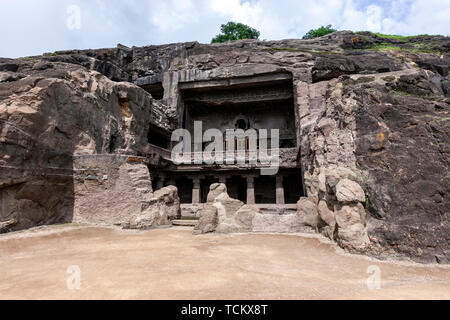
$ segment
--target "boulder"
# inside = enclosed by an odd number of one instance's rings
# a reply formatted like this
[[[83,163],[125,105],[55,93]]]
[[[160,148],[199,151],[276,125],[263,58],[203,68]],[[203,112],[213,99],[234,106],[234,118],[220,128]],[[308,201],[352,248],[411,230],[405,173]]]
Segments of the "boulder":
[[[218,214],[218,207],[222,208],[216,205],[216,200],[219,196],[223,195],[222,199],[226,202],[231,203],[230,199],[227,193],[227,189],[225,184],[216,183],[210,186],[210,190],[208,194],[207,201],[200,213],[199,221],[195,227],[193,232],[195,235],[208,233],[215,232],[218,226],[219,221]],[[240,203],[240,208],[242,205]]]
[[[217,212],[217,208],[211,203],[206,203],[200,213],[200,217],[198,222],[194,229],[193,234],[196,235],[210,233],[215,231],[217,227],[218,223]]]
[[[334,233],[336,225],[336,220],[334,214],[334,212],[329,209],[327,203],[324,201],[320,201],[318,207],[318,212],[320,220],[321,232],[331,239],[335,238],[334,237]]]
[[[240,227],[242,232],[248,232],[252,231],[253,227],[253,221],[254,217],[258,214],[260,214],[260,209],[254,206],[249,205],[245,205],[242,207],[236,212],[235,219],[236,224]]]
[[[359,223],[363,223],[365,215],[365,210],[362,205],[358,203],[358,204],[339,206],[335,206],[335,217],[337,225],[341,228],[346,228],[354,224]]]
[[[0,223],[0,233],[4,233],[8,231],[10,227],[11,227],[17,224],[18,221],[16,219],[12,219],[7,221],[1,222]]]
[[[300,215],[302,219],[304,224],[311,227],[316,228],[318,225],[319,220],[319,216],[317,206],[317,198],[313,197],[308,197],[310,198],[302,198],[298,201],[297,206],[297,211],[298,215]]]
[[[200,214],[200,218],[194,230],[194,234],[200,234],[212,232],[222,233],[245,232],[251,232],[253,229],[253,221],[256,215],[260,213],[260,210],[254,206],[246,205],[242,202],[232,198],[227,194],[226,187],[224,184],[214,184],[210,186],[210,191],[208,195],[208,200]]]
[[[129,222],[124,224],[123,227],[129,229],[151,229],[149,228],[165,225],[170,225],[171,221],[180,218],[181,214],[180,204],[180,200],[178,196],[178,189],[173,186],[168,186],[153,193],[150,199],[142,204],[142,212],[132,217]]]
[[[208,193],[207,200],[208,203],[212,203],[218,196],[224,193],[227,193],[227,188],[225,184],[221,183],[215,183],[210,186],[210,192]]]
[[[242,205],[237,211],[234,211],[239,204],[237,200],[230,198],[223,202],[219,200],[221,198],[225,199],[225,197],[220,196],[214,204],[217,209],[218,215],[218,225],[216,229],[216,233],[230,233],[249,232],[253,231],[253,220],[255,216],[260,212],[258,208],[250,206],[246,206]],[[230,200],[236,206],[230,205]]]
[[[162,216],[166,216],[170,220],[181,218],[180,200],[178,196],[178,191],[177,187],[173,186],[168,186],[154,192],[149,202],[150,206],[160,205],[160,209],[162,210]]]
[[[349,205],[345,205],[341,207],[337,206],[335,208],[335,217],[338,228],[337,229],[337,237],[343,247],[346,247],[360,249],[365,247],[370,244],[367,232],[367,229],[364,223],[366,214],[363,206],[359,203],[357,204]]]
[[[343,179],[337,184],[336,189],[336,196],[338,201],[342,203],[350,203],[359,202],[364,203],[366,199],[364,191],[359,184],[351,180],[347,179]]]
[[[219,220],[221,217],[225,218],[234,217],[238,210],[244,206],[244,204],[242,201],[231,198],[226,192],[221,194],[215,198],[214,203],[216,207],[220,206],[217,204],[220,204],[223,209],[219,215]]]
[[[367,230],[362,223],[357,223],[343,229],[341,228],[338,229],[338,240],[343,248],[347,248],[362,249],[368,246],[370,242],[367,232]]]
[[[331,166],[324,170],[326,175],[326,181],[327,185],[331,188],[335,188],[338,183],[343,179],[347,179],[355,181],[356,179],[356,175],[351,169],[341,166]]]

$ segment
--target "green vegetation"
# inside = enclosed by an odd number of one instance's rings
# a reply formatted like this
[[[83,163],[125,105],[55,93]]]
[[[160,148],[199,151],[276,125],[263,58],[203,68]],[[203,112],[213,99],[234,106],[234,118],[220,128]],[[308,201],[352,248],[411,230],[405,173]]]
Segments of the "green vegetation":
[[[366,196],[365,209],[368,210],[370,209],[370,201],[369,196]],[[367,194],[367,191],[366,192]]]
[[[393,96],[393,97],[408,96],[412,96],[412,94],[404,91],[402,91],[398,89],[393,89],[390,91]]]
[[[400,41],[405,42],[406,42],[414,38],[426,37],[431,36],[440,36],[438,35],[432,35],[424,34],[408,36],[398,35],[394,35],[378,33],[374,33],[367,31],[357,31],[356,34],[359,34],[368,32],[373,34],[379,37],[387,39]]]
[[[370,48],[379,51],[385,51],[398,50],[398,51],[403,49],[404,48],[388,43],[380,43],[382,44],[377,44]]]
[[[369,48],[368,49],[379,51],[381,52],[386,51],[399,51],[409,53],[435,53],[437,54],[442,53],[438,50],[433,48],[430,44],[418,43],[414,43],[410,44],[414,47],[408,48],[410,47],[401,47],[401,46],[390,43],[379,43],[381,44],[376,44]]]
[[[338,55],[342,55],[345,53],[338,51],[329,51],[313,49],[305,49],[286,47],[272,47],[268,48],[264,48],[261,50],[276,51],[283,51],[300,52],[318,54],[329,54]]]
[[[307,34],[303,36],[303,39],[311,39],[323,36],[337,31],[337,30],[332,28],[332,25],[329,25],[325,26],[321,26],[320,28],[316,29],[311,29]]]
[[[229,22],[226,24],[221,24],[221,32],[223,32],[212,39],[211,43],[221,43],[234,40],[251,39],[258,39],[260,35],[259,31],[241,23]]]
[[[182,216],[180,220],[189,221],[195,221],[200,219],[196,217],[192,217]]]
[[[411,36],[393,35],[384,34],[378,33],[373,33],[376,35],[382,38],[390,39],[400,41],[406,42],[410,40],[411,39],[421,37],[425,37],[429,36],[428,34],[424,34]]]

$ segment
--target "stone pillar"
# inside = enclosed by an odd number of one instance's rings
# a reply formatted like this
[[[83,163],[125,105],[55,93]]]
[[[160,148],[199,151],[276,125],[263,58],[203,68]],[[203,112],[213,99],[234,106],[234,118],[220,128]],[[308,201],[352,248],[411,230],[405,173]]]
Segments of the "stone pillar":
[[[196,177],[197,178],[193,178],[193,182],[192,197],[192,202],[193,204],[197,204],[201,203],[200,192],[200,178]]]
[[[284,205],[285,204],[285,200],[283,182],[283,177],[281,176],[277,176],[276,179],[276,204],[280,205]]]
[[[254,181],[254,177],[247,177],[247,203],[248,205],[252,205],[255,204],[255,198]]]
[[[158,180],[157,183],[157,187],[156,185],[157,190],[158,190],[164,187],[165,179],[165,175],[161,174],[163,175],[160,175]]]

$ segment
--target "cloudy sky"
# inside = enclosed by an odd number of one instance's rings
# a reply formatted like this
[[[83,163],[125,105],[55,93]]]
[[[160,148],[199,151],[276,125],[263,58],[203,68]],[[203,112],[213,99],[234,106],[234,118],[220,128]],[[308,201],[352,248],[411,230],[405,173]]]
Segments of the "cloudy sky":
[[[272,40],[301,37],[310,29],[329,24],[340,30],[350,30],[357,31],[366,30],[391,34],[411,35],[418,34],[437,34],[450,35],[450,0],[293,0],[99,0],[0,0],[0,28],[2,35],[0,50],[0,57],[16,57],[40,54],[65,49],[76,49],[114,47],[119,43],[129,46],[137,46],[189,41],[196,40],[203,43],[209,43],[212,37],[219,33],[220,25],[229,21],[243,22],[261,31],[261,39]]]

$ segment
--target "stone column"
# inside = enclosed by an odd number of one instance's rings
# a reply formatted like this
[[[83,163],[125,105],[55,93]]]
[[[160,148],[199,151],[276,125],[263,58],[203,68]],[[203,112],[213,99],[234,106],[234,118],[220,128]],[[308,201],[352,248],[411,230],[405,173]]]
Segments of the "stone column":
[[[201,202],[200,193],[200,178],[196,177],[197,178],[193,178],[193,182],[192,197],[192,203],[194,204],[198,204]]]
[[[281,176],[277,176],[276,179],[276,204],[280,205],[284,205],[285,204],[285,200],[283,182],[283,177]]]
[[[254,177],[247,177],[247,203],[248,205],[252,205],[255,204],[255,198],[254,181]]]

